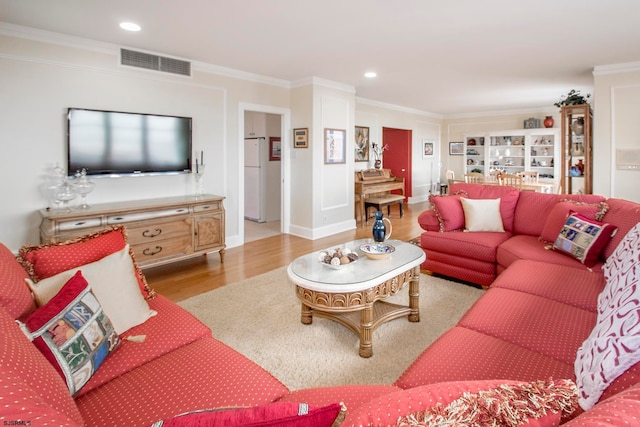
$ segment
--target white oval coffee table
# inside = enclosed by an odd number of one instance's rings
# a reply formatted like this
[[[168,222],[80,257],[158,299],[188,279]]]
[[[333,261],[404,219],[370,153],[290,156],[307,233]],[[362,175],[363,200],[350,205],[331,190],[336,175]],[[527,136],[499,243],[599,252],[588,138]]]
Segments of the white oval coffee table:
[[[372,333],[380,325],[391,320],[406,316],[410,322],[420,322],[419,303],[419,285],[420,265],[425,259],[424,251],[418,246],[400,241],[391,240],[384,242],[395,246],[395,251],[388,258],[380,260],[369,259],[358,249],[359,258],[357,262],[334,269],[324,265],[318,259],[319,251],[299,257],[289,265],[287,271],[289,279],[295,284],[297,297],[301,300],[301,323],[311,324],[314,316],[331,319],[340,323],[352,331],[360,340],[359,355],[366,358],[372,356]],[[402,289],[409,282],[409,304],[405,306],[384,301],[388,297]],[[372,242],[369,238],[327,248],[328,253],[337,247],[355,250],[363,243]]]

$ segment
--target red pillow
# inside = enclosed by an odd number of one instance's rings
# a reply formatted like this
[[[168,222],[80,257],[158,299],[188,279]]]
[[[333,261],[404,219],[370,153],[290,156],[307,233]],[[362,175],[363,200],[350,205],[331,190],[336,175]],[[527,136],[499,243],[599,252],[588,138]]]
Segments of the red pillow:
[[[617,229],[617,227],[610,224],[590,219],[577,213],[573,213],[567,219],[553,245],[553,249],[566,254],[575,258],[588,267],[594,266],[598,261],[600,255]]]
[[[205,410],[185,414],[153,424],[154,427],[179,427],[212,426],[217,425],[230,427],[239,426],[245,427],[262,426],[305,427],[331,427],[338,418],[342,418],[345,412],[341,404],[337,403],[323,407],[313,407],[306,404],[290,402],[277,402],[267,405],[248,408],[237,408]]]
[[[440,232],[444,232],[462,230],[465,224],[465,218],[464,213],[460,199],[464,195],[438,196],[430,195],[429,200],[432,205],[440,226]]]
[[[19,251],[18,260],[34,282],[56,275],[62,272],[94,262],[123,249],[127,243],[127,236],[124,226],[112,226],[111,228],[63,242],[38,245],[34,246],[23,246]],[[156,292],[150,289],[142,272],[137,265],[131,249],[130,254],[133,260],[139,286],[144,297],[148,300],[153,299]]]
[[[554,242],[565,223],[568,217],[572,211],[582,215],[590,219],[594,219],[600,221],[608,209],[608,205],[604,202],[593,204],[575,202],[567,200],[558,203],[553,207],[548,216],[540,236],[541,240],[548,242]]]

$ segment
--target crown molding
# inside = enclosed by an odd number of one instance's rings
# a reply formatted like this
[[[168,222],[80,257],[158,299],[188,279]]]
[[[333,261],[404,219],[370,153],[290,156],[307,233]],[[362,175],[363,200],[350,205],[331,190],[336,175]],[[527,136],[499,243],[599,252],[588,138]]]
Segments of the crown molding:
[[[601,75],[622,73],[631,72],[635,72],[640,71],[640,62],[633,62],[631,63],[624,63],[607,65],[599,66],[594,67],[593,74],[594,76]]]
[[[356,93],[355,87],[350,85],[330,80],[313,76],[291,82],[290,88],[297,88],[307,86],[319,86],[323,87],[342,91],[354,94]]]
[[[372,106],[405,113],[419,115],[441,120],[447,117],[442,115],[441,115],[407,107],[383,102],[360,97],[356,97],[356,103]]]

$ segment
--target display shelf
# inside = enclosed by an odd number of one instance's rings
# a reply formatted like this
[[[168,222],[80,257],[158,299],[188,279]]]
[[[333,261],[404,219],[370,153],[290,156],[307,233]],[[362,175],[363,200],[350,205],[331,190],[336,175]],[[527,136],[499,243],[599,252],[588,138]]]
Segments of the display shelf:
[[[485,138],[482,136],[470,136],[465,138],[465,173],[476,172],[485,173]]]
[[[562,157],[561,161],[562,169],[561,192],[569,194],[588,194],[592,193],[592,121],[590,105],[586,104],[562,106],[561,117]]]

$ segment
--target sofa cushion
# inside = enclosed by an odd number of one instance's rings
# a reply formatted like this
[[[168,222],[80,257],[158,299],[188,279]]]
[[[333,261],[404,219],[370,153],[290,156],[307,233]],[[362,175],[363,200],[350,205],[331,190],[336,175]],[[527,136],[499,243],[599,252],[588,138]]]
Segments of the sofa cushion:
[[[574,258],[556,251],[550,250],[548,244],[539,240],[537,236],[521,235],[515,235],[500,245],[497,249],[496,256],[498,263],[504,270],[517,260],[531,260],[561,265],[574,268],[588,270],[586,266]],[[601,263],[597,263],[590,268],[595,272],[601,271]]]
[[[629,231],[605,265],[606,286],[598,298],[598,313],[597,322],[591,333],[579,349],[575,363],[575,370],[580,393],[580,404],[582,408],[589,409],[596,403],[605,389],[619,376],[632,366],[640,361],[640,318],[638,314],[638,301],[640,297],[640,275],[638,269],[640,258],[640,223]]]
[[[317,407],[304,403],[277,402],[266,405],[246,408],[220,408],[195,411],[183,414],[170,419],[156,422],[150,427],[183,427],[206,426],[249,427],[268,426],[295,427],[331,427],[340,423],[344,417],[346,410],[340,403],[336,403],[321,407]]]
[[[619,199],[608,199],[607,202],[609,208],[602,221],[615,225],[619,228],[603,251],[603,258],[606,259],[611,255],[628,232],[632,228],[640,221],[640,204],[625,200]]]
[[[159,420],[171,418],[182,413],[207,408],[243,407],[263,405],[276,400],[288,392],[286,387],[265,370],[241,354],[213,338],[207,337],[188,344],[142,365],[135,369],[117,377],[90,392],[76,397],[76,402],[87,427],[109,426],[148,425]]]
[[[433,206],[433,210],[438,220],[440,232],[449,232],[463,229],[465,225],[465,218],[462,205],[460,200],[462,196],[460,195],[455,195],[437,196],[431,195],[428,199]]]
[[[455,183],[450,190],[451,194],[461,191],[465,191],[470,199],[501,199],[500,206],[500,210],[504,229],[509,232],[513,231],[514,216],[517,203],[519,199],[520,193],[516,188],[508,186],[486,185],[481,184]]]
[[[507,232],[501,233],[485,232],[463,233],[449,233],[423,232],[421,238],[421,246],[428,254],[430,250],[432,251],[466,257],[475,260],[496,263],[496,254],[498,246],[511,237],[511,234]]]
[[[496,274],[496,266],[494,262],[482,261],[469,258],[462,255],[461,256],[429,251],[426,259],[421,267],[433,273],[455,278],[461,281],[482,286],[488,286],[495,280]]]
[[[423,230],[430,231],[440,231],[440,223],[435,213],[434,209],[429,209],[420,213],[417,219],[419,225]]]
[[[17,259],[29,274],[31,279],[35,282],[74,268],[100,260],[106,256],[123,249],[127,242],[126,229],[122,226],[112,226],[111,228],[63,242],[30,246],[23,246],[19,251]],[[146,299],[154,298],[155,292],[148,287],[145,277],[135,262],[133,252],[130,248],[129,253],[134,264],[140,289]]]
[[[64,382],[54,368],[27,338],[13,318],[6,310],[0,308],[0,358],[0,367],[2,371],[0,378],[6,378],[4,372],[9,373],[14,378],[19,377],[24,385],[30,388],[29,392],[34,394],[53,410],[75,422],[82,425],[83,420]]]
[[[17,261],[13,253],[7,247],[0,243],[0,273],[0,306],[7,310],[14,319],[22,319],[35,310],[36,307],[30,292],[24,281],[28,276],[25,270]]]
[[[461,198],[460,200],[463,208],[465,221],[464,226],[465,231],[472,232],[504,232],[503,224],[500,211],[500,198],[494,199],[475,199]]]
[[[531,423],[525,425],[558,425],[564,409],[566,416],[570,414],[576,402],[576,391],[575,384],[568,380],[550,381],[538,381],[527,383],[499,379],[493,380],[447,382],[418,387],[389,394],[373,400],[358,411],[350,411],[344,422],[345,425],[371,426],[410,425],[493,425],[489,417],[495,409],[501,409],[503,415],[510,414],[515,418],[520,418],[521,426],[528,418]],[[478,408],[486,418],[472,420],[467,417],[463,422],[450,419],[444,420],[445,414],[451,415],[449,408],[459,409],[470,417]],[[495,425],[514,425],[515,419],[498,418]],[[423,416],[432,413],[437,415],[430,420],[425,422]],[[515,398],[518,398],[518,404],[513,405]],[[534,414],[539,416],[533,419]]]
[[[543,262],[526,260],[519,260],[511,264],[508,269],[501,273],[491,285],[492,288],[503,288],[538,296],[558,302],[594,312],[597,310],[597,298],[604,287],[605,281],[603,275],[587,270],[580,270],[560,265]]]
[[[616,395],[601,401],[589,411],[585,412],[563,425],[569,427],[600,426],[630,426],[637,425],[640,418],[640,383],[639,383]]]
[[[455,381],[487,380],[499,378],[505,378],[522,381],[533,381],[542,378],[573,378],[573,364],[567,364],[548,356],[495,337],[462,327],[456,326],[443,334],[420,355],[414,361],[393,384],[403,389],[440,382]]]
[[[135,267],[129,254],[129,244],[123,248],[94,262],[64,271],[35,283],[31,279],[27,281],[34,294],[37,304],[42,305],[47,303],[62,287],[67,281],[79,271],[88,282],[118,334],[122,334],[129,329],[144,322],[157,313],[151,309],[140,292],[136,278]]]
[[[591,331],[596,320],[596,313],[533,295],[507,289],[491,287],[465,314],[457,325],[488,335],[495,337],[568,364],[574,363],[576,351]]]
[[[159,313],[142,324],[131,328],[121,336],[122,341],[118,349],[106,359],[101,367],[81,390],[76,397],[80,396],[140,366],[183,346],[205,337],[211,337],[210,329],[188,312],[159,294],[156,298],[149,302],[150,307]]]
[[[547,218],[540,237],[545,242],[553,243],[562,229],[569,215],[574,212],[582,215],[590,219],[601,221],[608,209],[608,205],[604,202],[593,204],[583,203],[572,201],[561,201],[554,205]]]
[[[526,235],[539,237],[541,235],[549,214],[557,203],[564,200],[568,200],[585,203],[598,203],[606,200],[604,197],[598,195],[560,194],[553,194],[541,193],[530,191],[523,191],[520,195],[515,211],[515,217],[513,227],[514,234],[521,235]]]
[[[39,426],[80,427],[81,424],[68,417],[64,414],[51,407],[33,388],[26,384],[19,373],[13,372],[0,365],[0,420],[3,420],[3,425],[28,426],[28,425]]]
[[[553,249],[560,252],[573,257],[588,267],[591,267],[597,263],[603,250],[610,240],[617,228],[613,225],[590,219],[577,213],[572,213],[567,219],[563,227],[553,245]]]
[[[34,344],[43,354],[65,380],[71,394],[75,395],[99,368],[108,355],[116,349],[120,342],[118,336],[111,323],[81,272],[77,272],[52,299],[38,309],[25,320],[25,324],[30,333]]]

